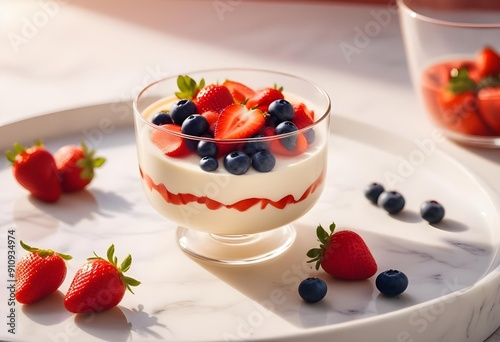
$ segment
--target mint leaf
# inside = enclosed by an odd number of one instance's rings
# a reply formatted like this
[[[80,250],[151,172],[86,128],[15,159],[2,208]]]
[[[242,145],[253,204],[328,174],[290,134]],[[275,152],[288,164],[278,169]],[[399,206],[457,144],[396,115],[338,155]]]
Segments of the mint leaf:
[[[451,77],[449,82],[447,86],[447,90],[454,94],[459,94],[467,91],[471,91],[471,90],[475,91],[477,86],[476,82],[469,77],[468,69],[463,68],[459,69],[453,68],[450,73]]]

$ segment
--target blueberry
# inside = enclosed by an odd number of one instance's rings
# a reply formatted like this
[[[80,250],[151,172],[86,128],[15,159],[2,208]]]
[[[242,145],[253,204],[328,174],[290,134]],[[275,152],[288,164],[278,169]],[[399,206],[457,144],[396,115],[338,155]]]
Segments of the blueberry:
[[[153,124],[158,125],[170,124],[173,122],[171,117],[169,113],[162,111],[160,111],[153,116],[152,120],[151,120]]]
[[[209,123],[205,117],[199,114],[192,114],[187,117],[183,122],[181,128],[181,132],[188,135],[196,136],[200,136],[204,134],[208,131],[209,127]]]
[[[251,165],[250,157],[241,151],[233,151],[226,155],[223,160],[224,166],[229,173],[237,175],[241,175],[247,172]]]
[[[215,157],[218,152],[218,148],[217,146],[214,142],[202,140],[198,142],[197,149],[197,154],[201,157],[209,156],[211,157]]]
[[[423,202],[420,208],[420,214],[422,218],[432,224],[435,224],[440,222],[443,218],[445,214],[445,210],[443,206],[439,203],[437,201],[432,200]]]
[[[364,191],[365,196],[368,200],[374,204],[377,204],[378,199],[380,195],[381,194],[385,191],[384,187],[380,184],[375,182],[373,182],[366,187]]]
[[[269,113],[271,117],[275,117],[276,118],[278,122],[291,121],[294,115],[294,110],[292,104],[286,100],[282,99],[281,99],[273,101],[269,104],[268,109],[268,113]]]
[[[378,196],[377,204],[389,213],[392,214],[396,214],[400,212],[404,208],[405,204],[405,200],[403,196],[399,192],[395,191],[384,191]]]
[[[305,301],[311,303],[317,302],[324,298],[327,292],[327,284],[322,279],[313,277],[309,277],[301,282],[298,288],[298,292],[301,298]]]
[[[309,145],[310,145],[315,141],[316,135],[314,129],[309,129],[304,132],[304,134],[305,138]]]
[[[276,163],[276,159],[274,155],[270,152],[267,150],[263,150],[258,152],[257,152],[253,155],[251,159],[253,168],[258,171],[261,172],[267,172],[271,171],[274,167]]]
[[[197,113],[197,109],[196,105],[192,100],[182,99],[174,103],[170,111],[170,115],[174,123],[181,126],[183,122],[189,115]]]
[[[290,121],[285,121],[281,123],[275,128],[275,132],[277,135],[289,133],[297,131],[298,129],[294,123]],[[289,150],[293,150],[295,148],[297,139],[297,134],[286,137],[280,139],[281,144],[287,149]]]
[[[201,158],[199,164],[201,169],[208,172],[215,171],[218,167],[218,162],[216,158],[210,156],[206,156]]]
[[[403,272],[396,270],[391,269],[380,273],[376,279],[376,286],[379,291],[383,294],[389,297],[393,297],[398,295],[402,293],[407,289],[409,282],[407,276]]]
[[[251,156],[257,152],[265,150],[269,150],[270,145],[269,141],[250,141],[244,144],[242,149],[247,155]],[[263,137],[263,135],[257,135],[252,138],[258,138]]]

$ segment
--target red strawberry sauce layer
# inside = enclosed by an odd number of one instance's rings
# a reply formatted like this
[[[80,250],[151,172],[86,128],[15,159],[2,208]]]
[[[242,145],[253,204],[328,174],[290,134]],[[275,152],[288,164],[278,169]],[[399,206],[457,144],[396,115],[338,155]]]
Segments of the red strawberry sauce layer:
[[[243,212],[254,206],[259,205],[261,209],[265,209],[268,206],[272,206],[279,209],[284,209],[287,205],[294,204],[304,201],[310,194],[314,193],[319,186],[323,183],[325,175],[324,170],[319,176],[304,192],[298,199],[295,199],[293,195],[289,194],[276,201],[265,198],[248,198],[240,200],[232,204],[224,204],[205,196],[197,196],[193,194],[183,193],[174,194],[167,189],[164,184],[155,184],[151,177],[145,173],[140,168],[140,173],[150,191],[156,190],[166,202],[175,205],[185,205],[192,203],[204,204],[209,210],[216,210],[221,208],[234,209]]]

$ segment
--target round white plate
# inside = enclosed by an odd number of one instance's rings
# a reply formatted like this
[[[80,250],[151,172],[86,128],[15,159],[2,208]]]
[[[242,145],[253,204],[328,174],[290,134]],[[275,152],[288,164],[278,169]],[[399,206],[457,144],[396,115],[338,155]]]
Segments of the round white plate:
[[[438,150],[437,137],[414,141],[341,117],[333,117],[327,185],[319,203],[296,223],[297,239],[288,251],[276,259],[256,265],[238,266],[209,265],[192,259],[181,252],[175,241],[175,225],[163,218],[149,206],[141,187],[136,156],[131,109],[129,103],[111,103],[47,114],[0,127],[0,146],[4,152],[16,141],[28,145],[40,138],[52,152],[64,144],[85,141],[107,160],[88,190],[73,194],[66,194],[55,204],[42,203],[33,198],[15,182],[5,157],[0,163],[0,229],[0,276],[3,291],[7,291],[0,304],[0,314],[8,321],[0,329],[0,340],[45,341],[237,341],[243,340],[304,341],[483,341],[500,325],[498,255],[500,218],[498,199],[481,181],[453,159]],[[354,229],[363,237],[377,260],[380,271],[392,268],[406,272],[410,282],[407,292],[395,298],[387,298],[379,294],[373,279],[357,282],[338,281],[307,264],[306,251],[316,245],[315,229],[318,224],[327,227],[333,220],[340,229]],[[75,272],[93,252],[103,256],[113,242],[119,259],[131,253],[134,260],[128,274],[143,283],[134,289],[135,295],[128,292],[118,307],[99,314],[74,315],[64,310],[62,300]],[[53,249],[74,256],[68,263],[68,276],[58,292],[37,304],[9,306],[8,294],[7,243],[8,235],[34,246]],[[372,181],[381,182],[388,189],[400,191],[406,197],[406,207],[400,214],[391,216],[365,200],[362,189]],[[304,303],[297,294],[298,283],[309,276],[321,277],[328,283],[329,291],[324,300],[313,305]],[[446,219],[433,227],[419,217],[420,203],[429,199],[439,200],[446,208]],[[18,247],[16,253],[17,260],[26,253]]]

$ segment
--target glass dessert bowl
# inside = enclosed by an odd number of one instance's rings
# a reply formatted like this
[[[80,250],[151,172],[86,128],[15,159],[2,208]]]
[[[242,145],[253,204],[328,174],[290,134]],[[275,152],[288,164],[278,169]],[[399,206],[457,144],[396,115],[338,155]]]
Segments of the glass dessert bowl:
[[[178,225],[177,236],[179,246],[189,255],[209,261],[230,264],[244,264],[267,260],[281,254],[294,242],[295,230],[290,224],[306,213],[318,200],[323,189],[326,172],[330,111],[330,99],[324,91],[308,81],[291,75],[263,70],[243,69],[218,69],[194,72],[186,76],[178,76],[162,79],[144,88],[134,101],[134,115],[139,168],[145,194],[152,206],[162,215]]]
[[[468,145],[483,147],[500,147],[500,47],[498,38],[500,34],[500,4],[494,1],[479,0],[475,1],[461,1],[445,0],[437,2],[426,0],[398,0],[399,13],[409,69],[413,84],[419,95],[424,108],[433,122],[452,140]]]

